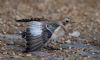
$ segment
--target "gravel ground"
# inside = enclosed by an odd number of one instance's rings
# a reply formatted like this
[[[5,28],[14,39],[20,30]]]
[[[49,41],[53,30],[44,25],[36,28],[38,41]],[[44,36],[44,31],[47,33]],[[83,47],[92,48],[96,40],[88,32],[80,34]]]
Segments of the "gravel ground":
[[[100,10],[100,0],[0,0],[0,33],[3,34],[14,34],[18,32],[23,31],[25,28],[26,23],[19,23],[15,22],[16,19],[31,18],[39,17],[43,17],[50,20],[62,20],[66,18],[67,17],[69,17],[73,23],[70,23],[69,29],[68,27],[67,29],[66,36],[65,36],[59,40],[61,40],[60,43],[56,43],[57,47],[62,48],[59,50],[50,50],[42,49],[42,51],[39,51],[27,53],[23,53],[14,49],[7,47],[8,46],[5,42],[1,41],[0,42],[0,59],[3,60],[100,60],[100,36]],[[72,45],[67,45],[63,46],[63,44],[70,44]],[[77,45],[75,44],[79,44],[79,46]],[[55,49],[55,44],[54,47]],[[76,45],[73,45],[74,44]]]

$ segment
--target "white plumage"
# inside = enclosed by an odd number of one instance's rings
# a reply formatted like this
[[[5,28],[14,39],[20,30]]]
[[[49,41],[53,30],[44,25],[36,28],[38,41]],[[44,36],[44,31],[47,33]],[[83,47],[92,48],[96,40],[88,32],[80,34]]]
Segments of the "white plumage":
[[[33,21],[28,24],[30,24],[29,28],[30,26],[30,32],[33,36],[37,36],[42,34],[43,30],[42,32],[42,26],[43,24],[41,22]]]

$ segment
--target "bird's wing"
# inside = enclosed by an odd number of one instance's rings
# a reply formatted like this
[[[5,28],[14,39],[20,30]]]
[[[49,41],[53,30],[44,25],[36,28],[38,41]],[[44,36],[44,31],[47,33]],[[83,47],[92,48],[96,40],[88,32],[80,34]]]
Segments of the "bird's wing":
[[[46,26],[46,27],[52,34],[55,30],[55,29],[60,25],[54,22],[50,22],[52,23],[48,23]]]

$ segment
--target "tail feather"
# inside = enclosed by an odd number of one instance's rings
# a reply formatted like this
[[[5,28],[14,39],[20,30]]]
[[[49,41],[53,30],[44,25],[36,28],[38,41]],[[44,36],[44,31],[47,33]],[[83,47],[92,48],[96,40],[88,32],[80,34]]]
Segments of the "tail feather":
[[[16,20],[16,22],[26,22],[37,21],[43,21],[47,19],[41,18],[31,18],[29,19],[24,19]]]

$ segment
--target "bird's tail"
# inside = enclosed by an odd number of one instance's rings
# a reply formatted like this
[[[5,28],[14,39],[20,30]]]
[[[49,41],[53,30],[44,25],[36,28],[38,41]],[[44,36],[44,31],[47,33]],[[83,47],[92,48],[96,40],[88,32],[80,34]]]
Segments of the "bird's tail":
[[[29,19],[24,19],[14,20],[17,22],[26,22],[37,21],[42,21],[47,19],[41,18],[31,18]]]

